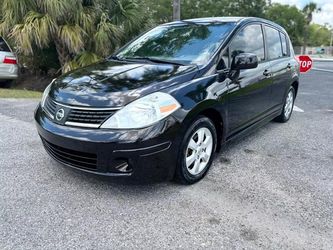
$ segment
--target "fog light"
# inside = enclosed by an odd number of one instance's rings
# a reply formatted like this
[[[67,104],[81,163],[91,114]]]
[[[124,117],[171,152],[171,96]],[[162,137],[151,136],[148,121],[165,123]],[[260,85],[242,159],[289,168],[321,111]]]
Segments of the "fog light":
[[[132,172],[132,168],[129,165],[127,161],[121,160],[122,161],[118,161],[121,162],[114,168],[117,169],[119,172],[124,173],[128,173]]]

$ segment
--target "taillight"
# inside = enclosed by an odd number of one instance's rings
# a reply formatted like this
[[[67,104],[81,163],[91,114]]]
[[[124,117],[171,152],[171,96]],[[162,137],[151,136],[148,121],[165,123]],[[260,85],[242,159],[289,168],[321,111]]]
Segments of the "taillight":
[[[3,61],[4,64],[17,64],[17,59],[14,57],[10,57],[6,56]]]

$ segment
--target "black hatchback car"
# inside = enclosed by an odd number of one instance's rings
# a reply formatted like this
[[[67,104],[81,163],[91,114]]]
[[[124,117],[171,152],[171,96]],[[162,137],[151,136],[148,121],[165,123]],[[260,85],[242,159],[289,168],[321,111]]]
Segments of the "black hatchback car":
[[[109,58],[101,62],[68,73],[55,80],[46,88],[41,102],[34,114],[38,130],[46,151],[56,160],[70,167],[92,173],[109,176],[125,176],[134,178],[175,179],[187,184],[195,183],[204,177],[212,163],[214,154],[227,142],[274,119],[281,122],[287,122],[291,115],[299,84],[299,67],[288,35],[282,27],[267,20],[255,18],[226,17],[185,20],[160,25],[130,42]]]

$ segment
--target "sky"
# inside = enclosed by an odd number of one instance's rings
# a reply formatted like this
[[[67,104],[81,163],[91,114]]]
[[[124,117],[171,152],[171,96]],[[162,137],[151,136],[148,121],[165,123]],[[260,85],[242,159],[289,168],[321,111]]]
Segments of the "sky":
[[[314,23],[323,24],[328,23],[333,26],[333,0],[311,0],[315,3],[322,9],[320,13],[314,13],[313,20]],[[273,4],[275,2],[279,3],[284,4],[296,5],[299,8],[303,8],[307,3],[311,2],[310,0],[272,0]]]

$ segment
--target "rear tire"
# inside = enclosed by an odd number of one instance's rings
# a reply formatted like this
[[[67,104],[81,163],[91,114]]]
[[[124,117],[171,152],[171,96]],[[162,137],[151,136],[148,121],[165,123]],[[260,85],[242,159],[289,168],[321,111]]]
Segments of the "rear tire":
[[[284,123],[288,122],[292,114],[293,109],[295,100],[295,89],[291,86],[288,91],[284,102],[283,109],[280,115],[274,119],[275,121],[279,122]]]
[[[205,176],[209,169],[212,163],[216,149],[217,140],[217,136],[216,129],[212,121],[208,118],[204,116],[199,116],[189,127],[186,132],[181,145],[179,154],[177,162],[176,175],[175,174],[176,180],[183,184],[193,184],[201,180]]]
[[[5,81],[1,81],[0,84],[0,88],[10,88],[12,84],[13,80],[7,80]]]

